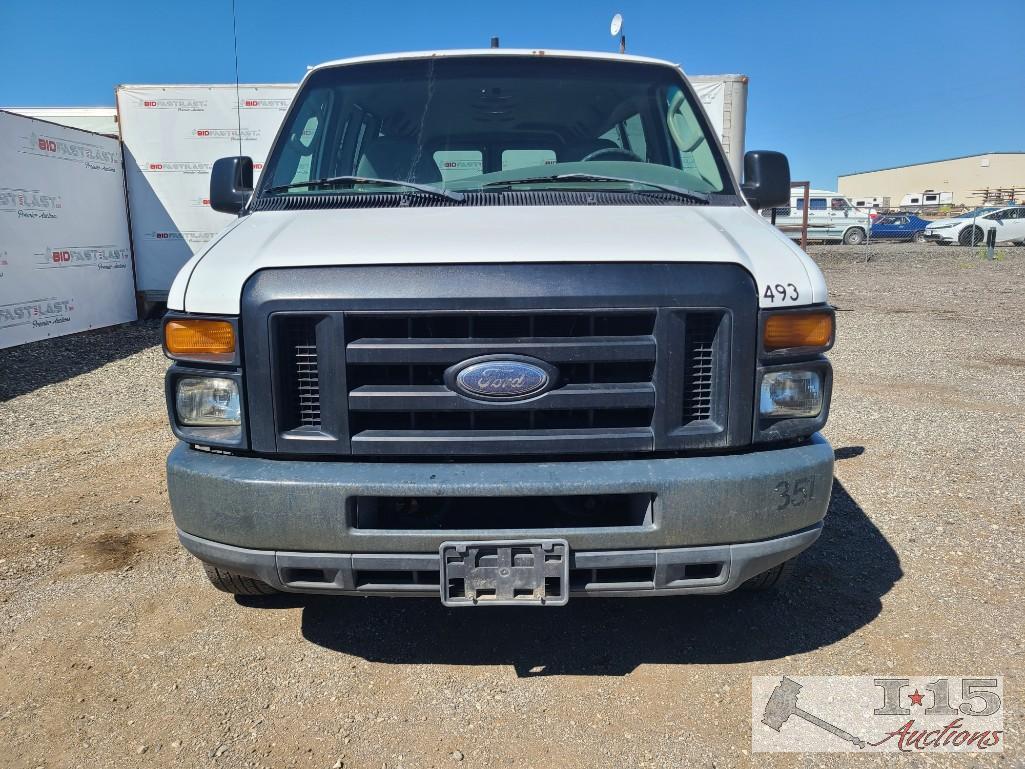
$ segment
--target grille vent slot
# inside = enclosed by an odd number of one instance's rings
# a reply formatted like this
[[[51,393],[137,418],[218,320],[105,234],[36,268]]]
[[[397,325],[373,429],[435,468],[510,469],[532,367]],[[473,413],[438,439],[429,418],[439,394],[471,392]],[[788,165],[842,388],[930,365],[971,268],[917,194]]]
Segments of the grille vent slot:
[[[683,423],[712,419],[712,404],[716,379],[716,354],[715,347],[721,316],[715,313],[693,313],[688,315],[685,336],[686,356],[684,390]]]
[[[293,317],[285,320],[281,331],[282,347],[286,364],[284,368],[285,387],[291,407],[293,420],[292,428],[321,429],[320,385],[316,327],[320,317]]]

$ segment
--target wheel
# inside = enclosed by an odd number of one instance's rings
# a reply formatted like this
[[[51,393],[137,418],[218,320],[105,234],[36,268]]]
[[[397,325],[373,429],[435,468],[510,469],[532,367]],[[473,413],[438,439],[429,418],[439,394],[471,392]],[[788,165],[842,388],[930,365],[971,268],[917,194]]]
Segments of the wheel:
[[[273,595],[280,592],[265,582],[216,567],[204,562],[203,567],[205,573],[211,584],[217,589],[230,594],[251,596],[258,595]]]
[[[866,235],[863,229],[855,227],[844,233],[842,243],[849,245],[860,245],[865,241]]]
[[[913,238],[914,242],[918,244],[922,244],[927,242],[924,231],[920,231],[915,233]]]
[[[740,586],[742,590],[759,592],[763,592],[780,588],[792,575],[796,559],[796,556],[748,580]]]
[[[963,246],[973,246],[981,244],[985,241],[985,234],[981,228],[977,226],[972,226],[964,229],[959,235],[959,243]]]

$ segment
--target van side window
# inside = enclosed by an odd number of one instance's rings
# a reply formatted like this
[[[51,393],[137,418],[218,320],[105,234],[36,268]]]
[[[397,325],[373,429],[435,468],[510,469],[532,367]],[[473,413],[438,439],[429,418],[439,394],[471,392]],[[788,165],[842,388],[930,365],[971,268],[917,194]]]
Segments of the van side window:
[[[849,209],[850,207],[846,199],[842,198],[831,198],[831,209],[835,211],[844,211]]]
[[[827,202],[826,198],[809,198],[809,210],[827,210]],[[804,207],[804,198],[796,198],[796,207],[798,211],[802,211]]]

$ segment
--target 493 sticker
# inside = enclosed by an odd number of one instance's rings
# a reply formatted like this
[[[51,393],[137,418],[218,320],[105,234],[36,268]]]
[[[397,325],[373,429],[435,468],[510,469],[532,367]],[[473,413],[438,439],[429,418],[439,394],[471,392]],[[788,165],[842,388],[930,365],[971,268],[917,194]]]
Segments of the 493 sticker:
[[[778,301],[782,302],[798,300],[800,296],[798,288],[795,284],[791,283],[782,284],[778,283],[775,284],[766,284],[762,297],[772,303]]]

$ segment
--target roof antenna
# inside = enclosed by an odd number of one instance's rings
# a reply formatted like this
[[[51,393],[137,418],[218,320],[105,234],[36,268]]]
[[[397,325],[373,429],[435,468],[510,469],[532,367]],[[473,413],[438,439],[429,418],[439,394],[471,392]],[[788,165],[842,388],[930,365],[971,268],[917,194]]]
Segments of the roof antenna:
[[[626,50],[626,40],[623,17],[617,12],[612,19],[610,27],[610,33],[612,37],[620,36],[620,44],[619,53],[624,54]]]
[[[499,36],[493,36],[490,40],[490,48],[495,49],[500,48],[499,41]]]
[[[232,0],[231,4],[232,8],[233,34],[236,99],[237,124],[239,148],[239,156],[243,156],[242,142],[241,119],[241,107],[239,77],[236,10],[235,0]]]

